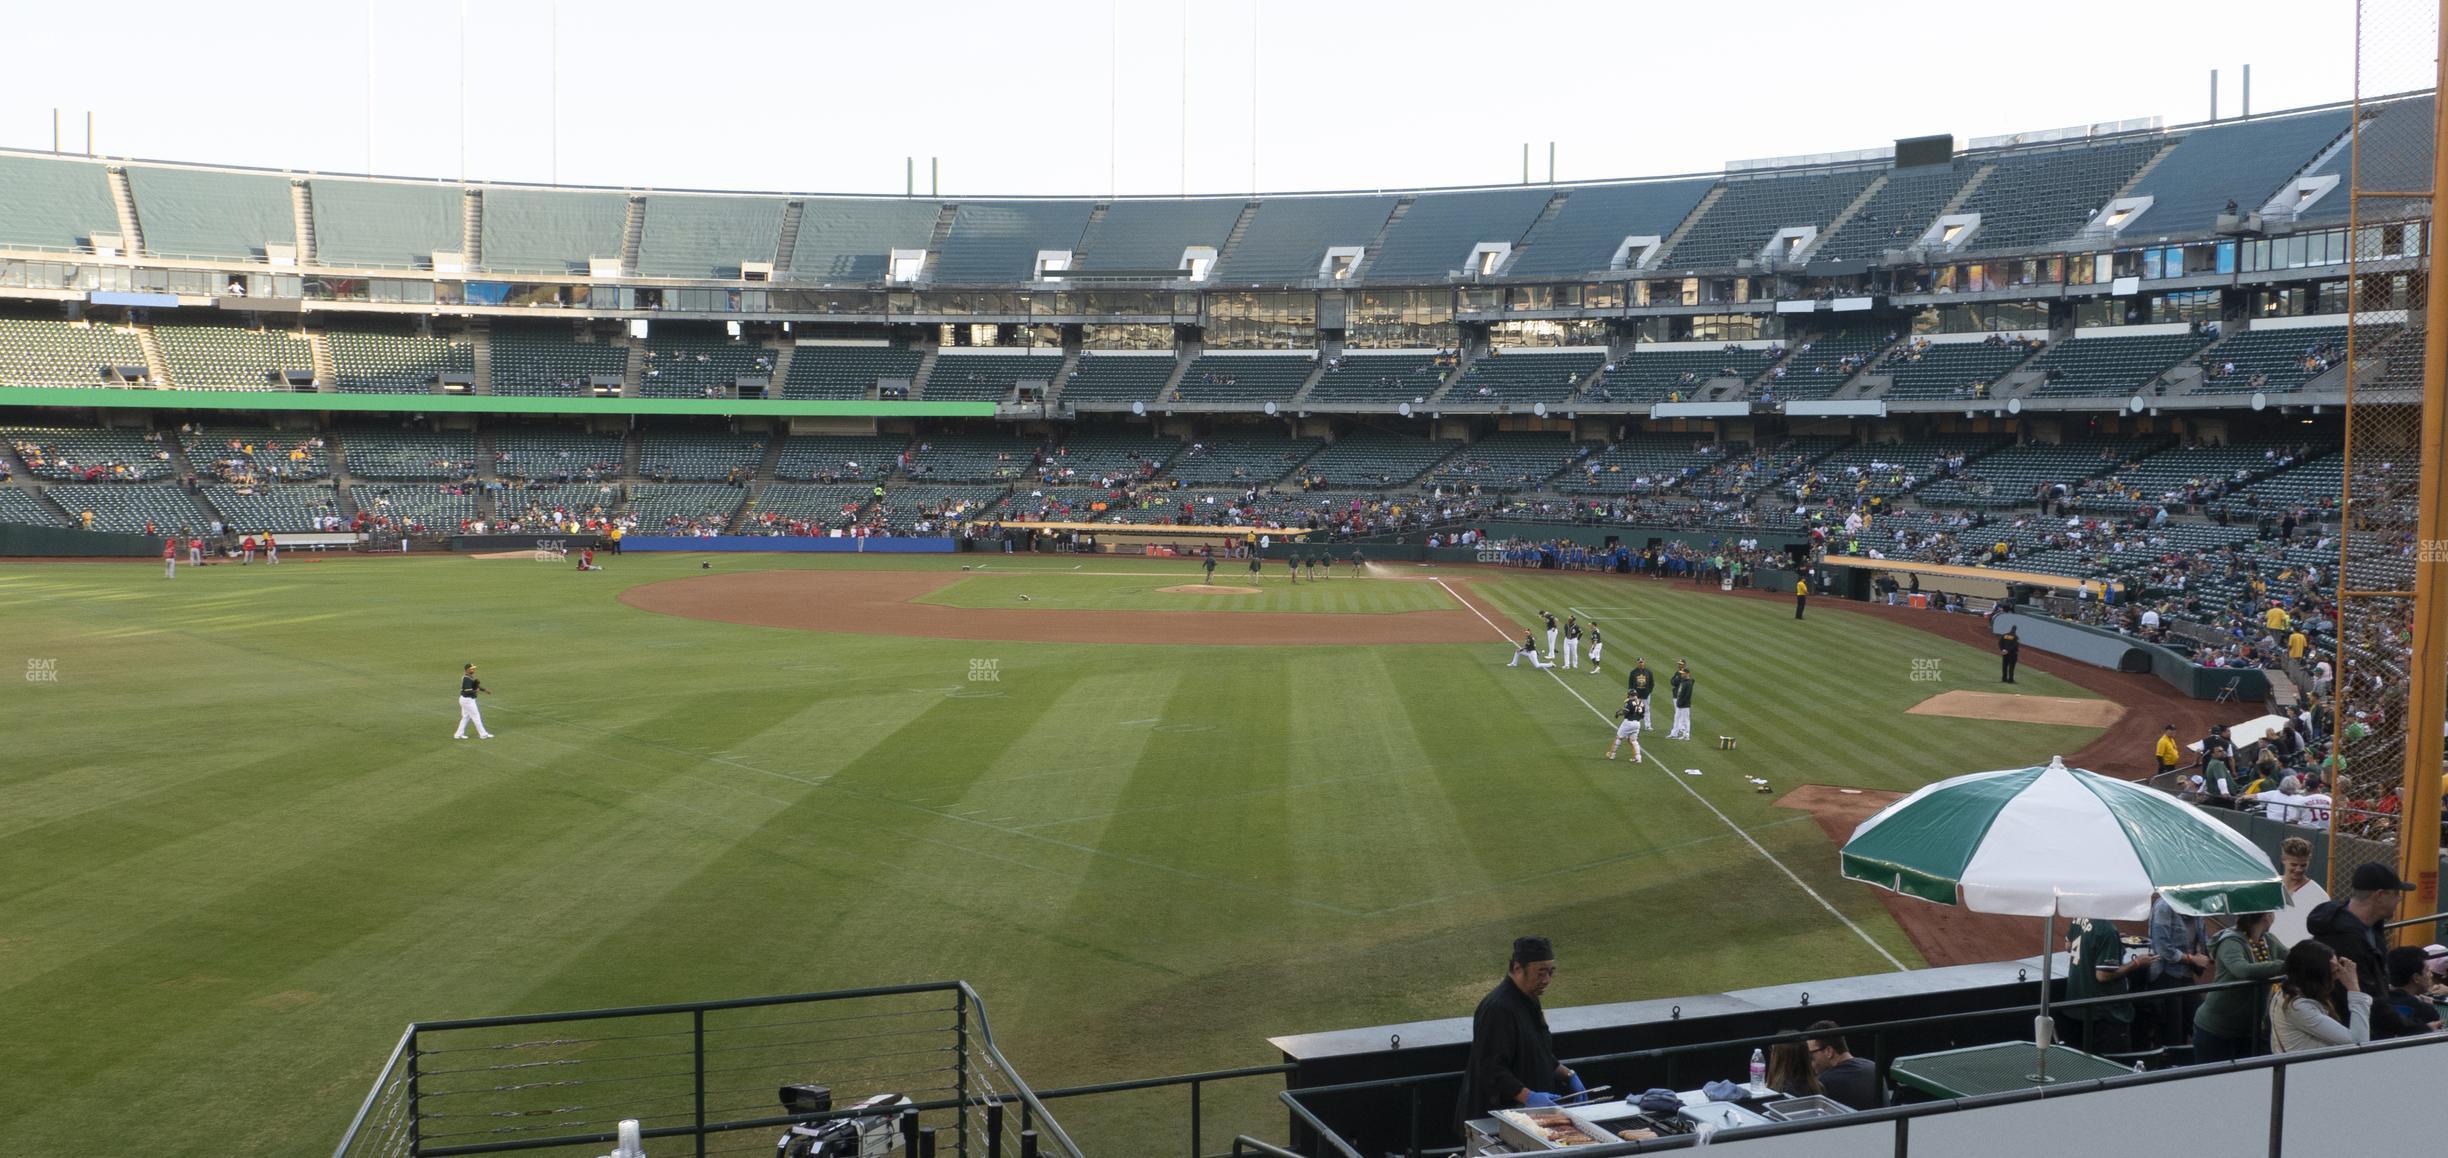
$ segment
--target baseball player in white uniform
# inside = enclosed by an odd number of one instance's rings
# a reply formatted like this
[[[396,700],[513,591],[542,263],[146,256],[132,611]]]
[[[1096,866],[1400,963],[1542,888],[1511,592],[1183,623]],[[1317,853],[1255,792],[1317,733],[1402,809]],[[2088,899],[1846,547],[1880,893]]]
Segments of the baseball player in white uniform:
[[[1590,647],[1589,646],[1590,674],[1598,674],[1601,666],[1603,643],[1602,633],[1594,622],[1589,631]]]
[[[1539,611],[1544,620],[1547,646],[1546,657],[1551,660],[1556,658],[1559,629],[1555,617],[1550,613]]]
[[[1564,639],[1564,651],[1562,667],[1568,670],[1578,670],[1580,666],[1580,653],[1583,630],[1577,621],[1577,616],[1569,616],[1563,631]]]
[[[1508,667],[1515,667],[1526,657],[1536,669],[1541,670],[1551,669],[1554,665],[1547,662],[1539,655],[1533,635],[1526,633],[1521,645],[1517,648]]]
[[[465,664],[459,696],[460,723],[453,737],[456,741],[465,739],[467,729],[472,722],[480,739],[489,739],[494,737],[485,727],[478,702],[479,696],[487,692],[478,679],[474,663]]]
[[[1628,740],[1631,745],[1631,753],[1635,763],[1642,759],[1639,737],[1646,708],[1643,701],[1637,697],[1628,697],[1624,705],[1616,714],[1617,722],[1614,741],[1605,754],[1610,761],[1617,758],[1618,749]]]

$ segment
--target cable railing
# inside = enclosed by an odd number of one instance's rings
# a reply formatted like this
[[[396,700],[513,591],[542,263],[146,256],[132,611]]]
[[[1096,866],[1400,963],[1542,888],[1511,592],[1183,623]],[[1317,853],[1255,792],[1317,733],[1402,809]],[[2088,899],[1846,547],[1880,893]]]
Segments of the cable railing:
[[[635,1122],[640,1139],[685,1139],[696,1156],[770,1149],[774,1130],[864,1139],[896,1134],[906,1154],[1081,1158],[1081,1151],[996,1046],[983,1003],[966,983],[949,982],[723,1001],[413,1023],[405,1031],[334,1150],[334,1158],[445,1158],[598,1146],[619,1141],[623,1122]],[[1195,1107],[1199,1083],[1225,1075],[1188,1075]]]

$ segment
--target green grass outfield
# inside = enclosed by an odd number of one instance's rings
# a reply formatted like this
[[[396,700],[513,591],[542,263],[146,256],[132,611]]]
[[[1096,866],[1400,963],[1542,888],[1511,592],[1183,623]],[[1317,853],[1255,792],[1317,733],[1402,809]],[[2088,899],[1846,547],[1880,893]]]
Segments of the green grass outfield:
[[[968,608],[1004,608],[1020,606],[1019,595],[1026,594],[1031,605],[1045,608],[1132,611],[1244,611],[1367,614],[1460,609],[1461,602],[1432,583],[1358,577],[1341,568],[1334,579],[1293,582],[1277,566],[1252,584],[1245,569],[1219,567],[1214,586],[1256,587],[1256,593],[1215,595],[1168,592],[1164,588],[1204,582],[1195,571],[1185,577],[1175,564],[1159,576],[1116,574],[1121,569],[1107,561],[1091,560],[1075,573],[1057,563],[1049,576],[1042,567],[968,577],[918,598],[916,602]]]
[[[530,562],[432,558],[182,569],[173,583],[148,564],[0,566],[0,662],[57,678],[7,683],[8,758],[0,769],[0,1154],[91,1153],[141,1135],[181,1153],[326,1154],[406,1021],[965,978],[985,995],[1004,1049],[1035,1084],[1056,1085],[1272,1061],[1266,1035],[1467,1014],[1520,932],[1555,937],[1565,968],[1549,999],[1570,1006],[1836,976],[1919,963],[1868,887],[1840,882],[1829,843],[1804,814],[1773,808],[1742,777],[1903,789],[1958,771],[2031,762],[2079,747],[2091,731],[1901,715],[1934,690],[1995,687],[1993,656],[1828,606],[1797,625],[1787,605],[1622,578],[1470,572],[1516,637],[1535,609],[1594,608],[1608,632],[1609,676],[1507,670],[1505,644],[1274,648],[984,643],[808,633],[677,619],[620,605],[624,585],[702,573],[694,556],[622,556],[594,576]],[[1600,759],[1633,654],[1663,673],[1682,655],[1701,672],[1697,731],[1740,735],[1739,751],[1653,741],[1671,768]],[[1209,1148],[1239,1129],[1281,1136],[1271,1087],[1209,1089]],[[481,662],[496,741],[453,743],[457,670]],[[1092,1145],[1126,1111],[1178,1121],[1179,1095],[1058,1110]],[[723,556],[717,567],[937,568],[956,559]],[[1093,567],[1195,582],[1195,566],[1097,560]],[[1106,579],[1046,574],[1038,589],[1110,594]],[[2085,694],[2026,668],[2023,693]],[[979,659],[997,660],[996,682],[968,682]],[[1008,563],[1068,572],[1066,557]]]

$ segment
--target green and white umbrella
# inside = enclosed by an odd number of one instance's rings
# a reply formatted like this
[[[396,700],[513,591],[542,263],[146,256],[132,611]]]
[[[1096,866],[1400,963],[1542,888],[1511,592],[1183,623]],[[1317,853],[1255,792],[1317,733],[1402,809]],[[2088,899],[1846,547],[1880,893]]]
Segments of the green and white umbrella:
[[[1971,773],[1928,785],[1861,823],[1839,853],[1842,875],[1921,899],[1987,913],[2048,917],[2038,1041],[2048,1043],[2048,982],[2057,916],[2134,920],[2148,917],[2154,893],[2180,912],[2197,916],[2273,911],[2285,904],[2279,876],[2268,855],[2193,805],[2137,784],[2066,766],[2054,757],[2048,766]]]
[[[2198,916],[2277,910],[2285,904],[2279,878],[2270,858],[2252,843],[2190,804],[2134,783],[2065,766],[2054,758],[2049,766],[1974,773],[1934,783],[1896,802],[1861,824],[1840,852],[1842,875],[1922,899],[1988,913],[2121,919],[2146,919],[2154,892],[2180,912]]]

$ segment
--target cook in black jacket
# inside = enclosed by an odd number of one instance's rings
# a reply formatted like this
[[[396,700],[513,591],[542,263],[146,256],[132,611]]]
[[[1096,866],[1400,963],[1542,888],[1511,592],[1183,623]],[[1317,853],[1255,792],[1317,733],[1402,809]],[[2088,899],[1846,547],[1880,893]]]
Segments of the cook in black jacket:
[[[1495,1109],[1554,1104],[1554,1095],[1538,1088],[1579,1090],[1582,1084],[1572,1070],[1558,1063],[1540,999],[1556,971],[1552,946],[1546,937],[1526,936],[1515,940],[1506,976],[1480,1001],[1473,1015],[1473,1035],[1455,1125],[1485,1116]]]

